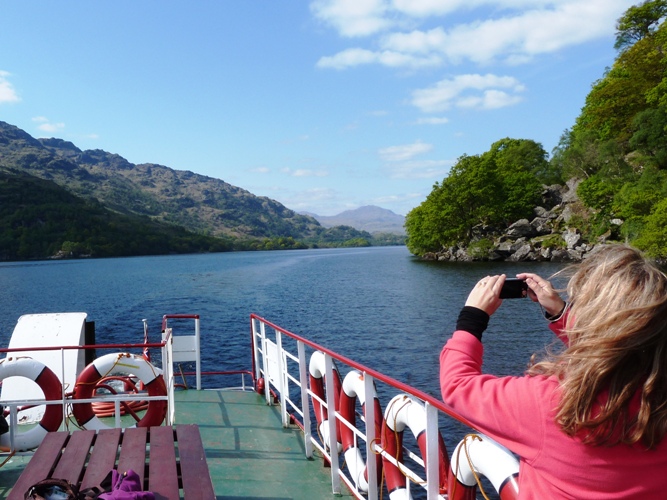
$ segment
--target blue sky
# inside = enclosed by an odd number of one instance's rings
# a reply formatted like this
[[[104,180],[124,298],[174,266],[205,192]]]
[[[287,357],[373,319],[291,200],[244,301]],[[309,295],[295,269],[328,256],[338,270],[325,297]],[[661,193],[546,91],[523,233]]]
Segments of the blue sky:
[[[293,210],[329,215],[366,205],[378,205],[403,215],[421,203],[461,155],[481,154],[502,137],[534,139],[550,153],[563,131],[573,124],[592,85],[614,61],[615,22],[635,1],[615,0],[237,0],[160,1],[99,0],[0,0],[0,119],[21,128],[36,137],[56,137],[71,141],[82,149],[100,149],[121,155],[134,163],[156,163],[217,178],[259,195],[275,199]]]

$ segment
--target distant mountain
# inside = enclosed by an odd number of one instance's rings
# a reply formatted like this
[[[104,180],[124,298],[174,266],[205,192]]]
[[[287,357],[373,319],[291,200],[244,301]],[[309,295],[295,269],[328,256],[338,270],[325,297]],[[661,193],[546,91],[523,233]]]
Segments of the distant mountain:
[[[39,178],[52,181],[76,196],[99,202],[105,207],[122,214],[146,216],[156,221],[174,224],[202,234],[221,237],[253,238],[292,237],[297,239],[314,238],[323,229],[315,219],[298,214],[273,199],[258,196],[220,180],[186,171],[174,170],[165,166],[150,163],[134,165],[119,155],[99,150],[81,150],[72,143],[56,138],[36,139],[17,127],[0,121],[0,169],[14,169]]]
[[[217,179],[150,163],[132,164],[120,155],[98,150],[81,150],[72,143],[56,138],[36,139],[17,127],[0,121],[0,260],[20,260],[52,257],[115,256],[243,250],[264,250],[314,247],[363,246],[404,244],[404,238],[383,235],[374,238],[369,232],[346,226],[325,228],[313,217],[298,214],[273,199],[261,197]]]
[[[404,223],[405,217],[397,214],[387,209],[375,206],[365,206],[352,210],[348,210],[333,216],[322,216],[314,214],[307,214],[317,220],[323,227],[332,227],[341,225],[350,226],[361,231],[366,231],[370,233],[389,233],[403,235],[405,234]]]

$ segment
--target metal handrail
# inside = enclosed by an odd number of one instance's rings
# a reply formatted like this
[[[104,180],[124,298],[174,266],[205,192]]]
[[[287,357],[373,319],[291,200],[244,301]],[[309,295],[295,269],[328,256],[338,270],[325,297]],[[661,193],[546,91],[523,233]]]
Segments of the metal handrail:
[[[272,404],[274,389],[280,399],[283,425],[287,426],[297,416],[287,416],[288,407],[295,408],[304,430],[305,453],[308,458],[312,457],[314,448],[318,449],[330,464],[333,494],[340,493],[340,480],[344,482],[356,497],[373,499],[380,498],[373,460],[367,460],[369,489],[367,494],[360,492],[352,480],[340,467],[337,453],[331,453],[326,445],[311,434],[310,402],[315,399],[327,409],[329,417],[329,443],[337,443],[336,421],[340,421],[340,425],[352,426],[336,411],[329,411],[335,407],[334,383],[327,383],[323,401],[308,388],[306,347],[325,354],[325,380],[333,381],[333,360],[363,374],[367,395],[376,380],[423,402],[426,410],[426,482],[425,487],[428,499],[444,498],[439,493],[438,468],[438,411],[469,427],[474,426],[442,402],[419,390],[343,356],[327,348],[293,333],[255,314],[251,314],[251,331],[253,354],[253,369],[256,380],[264,379],[264,395],[268,404]],[[362,439],[366,444],[366,458],[379,453],[395,464],[394,459],[366,436],[376,436],[372,402],[366,401],[366,418],[360,415],[366,426],[366,433],[354,428],[355,440]],[[406,483],[409,489],[410,480],[422,482],[418,473],[406,468],[404,463],[400,467],[408,479]],[[296,354],[287,351],[284,347],[284,336],[296,342]],[[292,374],[287,367],[291,361],[298,364],[297,375]],[[300,402],[295,402],[289,394],[292,387],[300,396]],[[273,331],[273,340],[268,337],[268,330]],[[272,354],[277,359],[269,359]]]
[[[137,398],[143,401],[167,400],[167,412],[166,425],[172,425],[174,418],[173,371],[172,367],[163,362],[162,374],[167,386],[167,396],[149,396],[145,394],[103,394],[93,398],[73,400],[67,387],[63,386],[60,399],[52,400],[40,399],[6,400],[0,401],[0,407],[4,406],[9,409],[10,434],[9,438],[11,444],[10,453],[14,451],[15,434],[17,430],[18,412],[21,406],[62,405],[63,413],[63,421],[66,426],[69,418],[68,405],[110,401],[114,403],[116,416],[114,424],[117,428],[121,425],[119,408],[121,401],[129,401]],[[170,337],[166,337],[161,343],[142,343],[138,344],[130,343],[59,346],[44,346],[9,348],[0,348],[0,355],[5,354],[5,357],[11,357],[12,353],[19,352],[24,353],[28,351],[60,351],[61,363],[61,369],[58,378],[62,381],[64,377],[64,357],[66,351],[95,349],[127,351],[140,349],[153,348],[161,349],[163,361],[169,359]]]

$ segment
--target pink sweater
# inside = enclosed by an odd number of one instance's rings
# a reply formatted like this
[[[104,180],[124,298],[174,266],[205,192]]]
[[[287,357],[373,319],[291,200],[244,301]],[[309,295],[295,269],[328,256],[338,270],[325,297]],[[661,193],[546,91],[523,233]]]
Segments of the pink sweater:
[[[476,429],[501,443],[520,457],[519,489],[521,499],[614,499],[627,498],[656,499],[667,498],[667,438],[654,450],[648,451],[638,446],[621,445],[606,447],[586,445],[562,432],[554,419],[560,386],[555,378],[542,376],[498,377],[481,373],[483,357],[483,344],[475,337],[466,331],[456,331],[443,348],[440,358],[440,384],[444,402],[475,425]],[[554,323],[552,329],[559,334],[559,323]]]

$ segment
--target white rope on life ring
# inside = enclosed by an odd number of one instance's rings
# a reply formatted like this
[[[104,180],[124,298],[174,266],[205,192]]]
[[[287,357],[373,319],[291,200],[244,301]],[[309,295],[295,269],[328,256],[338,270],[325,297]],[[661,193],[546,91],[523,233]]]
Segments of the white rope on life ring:
[[[114,374],[129,373],[139,378],[150,396],[166,396],[167,392],[165,383],[160,370],[141,356],[128,353],[111,353],[96,359],[81,372],[77,379],[74,390],[72,406],[72,412],[80,426],[86,429],[94,430],[109,429],[107,425],[101,422],[95,414],[91,403],[76,403],[76,399],[89,399],[93,397],[96,385],[100,379]],[[160,426],[166,416],[167,406],[167,400],[150,400],[145,416],[135,425],[139,427]]]
[[[382,412],[375,388],[368,397],[365,393],[364,377],[362,373],[356,370],[352,370],[344,378],[340,395],[340,415],[352,425],[356,427],[356,418],[355,403],[358,398],[365,416],[366,401],[373,399],[374,408],[375,436],[366,438],[375,441],[380,441],[382,426]],[[345,462],[352,478],[358,490],[367,493],[369,488],[368,479],[368,471],[360,450],[354,438],[354,432],[343,423],[340,427],[340,432]],[[379,485],[382,475],[382,457],[377,453],[376,462],[377,480]]]
[[[315,351],[311,356],[309,364],[309,375],[310,389],[317,397],[312,399],[313,407],[318,426],[318,431],[326,448],[331,450],[327,409],[323,406],[317,398],[321,399],[322,401],[326,401],[324,385],[325,369],[325,360],[324,353],[320,351]],[[338,371],[334,365],[333,370],[333,383],[335,402],[335,410],[339,410],[339,400],[341,389],[341,380]],[[340,441],[340,424],[336,420],[336,427],[338,439],[337,446],[338,453],[342,449]]]
[[[420,401],[405,394],[399,394],[392,399],[385,410],[384,423],[382,434],[382,449],[399,463],[403,463],[403,432],[407,426],[410,429],[416,440],[426,467],[426,409]],[[390,500],[411,500],[412,496],[406,488],[405,476],[398,467],[384,456],[383,457],[386,484]],[[438,448],[439,492],[444,495],[447,491],[447,470],[450,466],[445,445],[440,433],[438,433]]]
[[[62,400],[62,385],[57,376],[44,364],[34,359],[27,357],[9,358],[0,361],[0,380],[14,376],[20,376],[25,377],[33,381],[40,387],[44,394],[44,401]],[[26,432],[14,434],[14,451],[23,451],[35,448],[39,445],[48,432],[58,430],[63,420],[62,404],[55,405],[47,405],[43,416],[39,424]],[[0,447],[10,448],[10,432],[0,436]]]
[[[449,500],[462,500],[475,497],[479,474],[483,475],[489,480],[500,496],[501,500],[517,500],[519,492],[518,483],[519,461],[509,450],[484,434],[469,434],[459,443],[453,452],[449,477]]]

